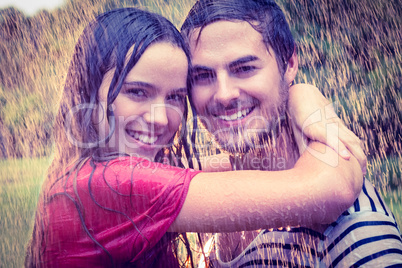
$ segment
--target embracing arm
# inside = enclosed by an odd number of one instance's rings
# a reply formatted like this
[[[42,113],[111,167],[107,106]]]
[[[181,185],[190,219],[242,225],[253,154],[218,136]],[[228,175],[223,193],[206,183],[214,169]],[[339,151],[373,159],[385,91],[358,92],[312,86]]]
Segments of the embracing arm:
[[[286,226],[294,226],[301,225],[307,227],[322,223],[330,223],[336,220],[338,216],[352,204],[359,194],[362,184],[362,174],[359,165],[354,157],[349,160],[345,160],[339,157],[337,153],[320,143],[314,142],[308,146],[312,150],[307,150],[300,158],[292,169],[281,171],[235,171],[211,173],[200,173],[193,178],[184,204],[177,218],[168,231],[185,232],[228,232]],[[325,152],[317,159],[311,152]]]
[[[289,94],[289,110],[293,123],[295,135],[299,137],[298,143],[303,153],[292,169],[281,171],[242,171],[198,174],[190,184],[190,189],[183,207],[178,217],[169,230],[174,231],[217,232],[226,232],[299,225],[307,227],[314,226],[318,224],[328,224],[336,220],[342,212],[351,206],[361,191],[363,178],[362,169],[365,173],[366,158],[362,149],[360,141],[351,131],[347,129],[340,119],[334,112],[328,101],[315,86],[303,84],[291,86]],[[223,171],[221,165],[217,167],[210,170]],[[314,116],[317,111],[321,119],[317,121]],[[313,141],[308,144],[303,141],[306,137]],[[222,155],[219,160],[225,159],[226,155]],[[314,140],[328,144],[328,147]]]

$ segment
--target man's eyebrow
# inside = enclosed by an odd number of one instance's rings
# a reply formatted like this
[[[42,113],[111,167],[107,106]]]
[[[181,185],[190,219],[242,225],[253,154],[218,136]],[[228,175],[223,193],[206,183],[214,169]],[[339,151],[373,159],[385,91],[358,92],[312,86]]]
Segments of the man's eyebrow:
[[[192,66],[192,72],[201,72],[203,71],[208,72],[212,71],[212,68],[207,67],[202,65],[196,65]]]
[[[188,93],[187,88],[180,88],[172,90],[172,93],[177,94],[184,94],[182,93],[186,94]]]
[[[239,65],[259,60],[259,59],[257,56],[249,55],[237,59],[233,61],[228,64],[229,68],[232,68]],[[210,68],[206,66],[200,65],[193,65],[192,70],[194,72],[201,72],[203,71],[208,72],[213,71],[213,68]]]
[[[242,57],[236,60],[231,62],[231,63],[228,64],[229,68],[232,68],[239,65],[247,63],[254,61],[259,60],[259,58],[255,56],[251,55],[243,57]]]

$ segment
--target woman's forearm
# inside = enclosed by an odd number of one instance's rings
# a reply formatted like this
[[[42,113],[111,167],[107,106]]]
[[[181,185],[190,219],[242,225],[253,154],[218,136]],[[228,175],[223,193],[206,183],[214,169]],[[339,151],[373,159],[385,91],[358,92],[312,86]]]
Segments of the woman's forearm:
[[[318,223],[327,224],[332,222],[345,210],[352,204],[360,191],[362,183],[362,174],[358,163],[354,158],[348,161],[342,159],[333,150],[319,143],[312,143],[309,150],[299,159],[294,168],[282,171],[236,171],[212,173],[200,173],[193,178],[184,204],[177,218],[171,227],[169,231],[192,232],[228,232],[266,228],[302,225],[306,227],[312,226]]]

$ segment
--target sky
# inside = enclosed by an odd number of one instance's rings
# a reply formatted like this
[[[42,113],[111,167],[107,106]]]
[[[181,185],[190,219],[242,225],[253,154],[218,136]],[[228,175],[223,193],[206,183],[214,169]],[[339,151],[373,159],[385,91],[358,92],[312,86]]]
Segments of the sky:
[[[66,0],[0,0],[0,9],[4,9],[12,6],[18,9],[23,12],[27,16],[31,16],[43,9],[51,10],[63,5],[64,1]]]

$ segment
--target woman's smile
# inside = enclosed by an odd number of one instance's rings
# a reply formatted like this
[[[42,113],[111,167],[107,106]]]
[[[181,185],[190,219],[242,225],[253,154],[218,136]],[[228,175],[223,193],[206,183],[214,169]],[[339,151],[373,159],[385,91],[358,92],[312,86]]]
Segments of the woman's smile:
[[[156,136],[150,133],[145,133],[132,130],[126,129],[127,134],[135,140],[147,145],[153,145],[158,140],[158,136]]]

